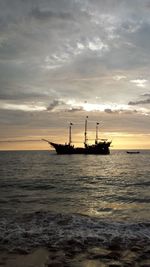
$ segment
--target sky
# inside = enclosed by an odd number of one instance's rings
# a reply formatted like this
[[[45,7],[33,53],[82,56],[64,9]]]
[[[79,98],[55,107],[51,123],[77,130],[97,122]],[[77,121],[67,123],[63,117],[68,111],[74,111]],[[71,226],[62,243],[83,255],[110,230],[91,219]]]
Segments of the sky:
[[[95,138],[95,124],[99,121],[99,137],[112,140],[112,149],[131,148],[150,149],[150,37],[150,0],[41,0],[0,0],[0,150],[31,149],[49,149],[49,145],[40,139],[44,138],[56,142],[68,142],[68,125],[72,121],[72,139],[75,144],[82,145],[84,137],[84,120],[88,115],[88,135],[89,141]]]

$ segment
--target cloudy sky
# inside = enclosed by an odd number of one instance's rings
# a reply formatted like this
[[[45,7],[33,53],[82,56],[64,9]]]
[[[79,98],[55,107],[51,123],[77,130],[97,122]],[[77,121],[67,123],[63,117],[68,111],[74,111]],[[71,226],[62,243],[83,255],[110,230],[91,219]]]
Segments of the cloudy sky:
[[[150,148],[150,14],[150,0],[41,0],[0,0],[0,129],[0,149],[48,149],[48,144],[40,141],[42,137],[57,142],[66,142],[68,137],[68,125],[70,121],[74,123],[73,128],[73,139],[75,143],[83,140],[84,116],[89,115],[89,139],[95,137],[95,125],[96,121],[100,122],[100,136],[113,140],[113,148]]]

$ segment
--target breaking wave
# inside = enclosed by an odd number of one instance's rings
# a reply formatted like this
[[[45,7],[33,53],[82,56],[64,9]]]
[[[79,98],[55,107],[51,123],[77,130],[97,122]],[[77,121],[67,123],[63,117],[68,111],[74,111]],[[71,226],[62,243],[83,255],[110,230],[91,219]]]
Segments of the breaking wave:
[[[0,242],[1,248],[5,248],[11,250],[22,248],[29,250],[32,248],[39,246],[47,246],[53,248],[63,248],[69,244],[85,248],[89,246],[99,246],[108,247],[113,245],[122,247],[123,248],[127,248],[135,245],[150,245],[150,222],[140,222],[136,223],[124,222],[118,222],[96,218],[78,214],[66,214],[46,212],[39,211],[39,212],[10,217],[6,216],[0,221]]]

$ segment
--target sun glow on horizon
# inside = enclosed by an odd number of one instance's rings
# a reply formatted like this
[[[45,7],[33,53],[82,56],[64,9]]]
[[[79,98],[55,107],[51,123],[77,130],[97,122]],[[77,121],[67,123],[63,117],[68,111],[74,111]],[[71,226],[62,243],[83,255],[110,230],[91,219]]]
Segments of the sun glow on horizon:
[[[117,113],[126,112],[137,112],[144,115],[149,115],[149,109],[141,107],[136,107],[131,105],[125,104],[120,104],[111,102],[107,103],[91,103],[86,101],[84,102],[77,102],[76,100],[72,99],[73,100],[69,100],[66,102],[68,106],[69,107],[73,109],[77,109],[89,112],[95,111],[111,113],[119,112]]]
[[[105,139],[112,142],[110,149],[150,149],[150,134],[127,133],[123,132],[124,133],[114,132],[108,132],[104,134],[102,132],[100,138]],[[36,140],[26,140],[21,139],[11,140],[12,139],[0,141],[0,150],[49,150],[53,150],[48,143],[45,142],[41,139],[46,139],[53,142],[60,143],[64,144],[68,142],[68,137],[61,135],[62,136],[56,135],[54,139],[54,135],[51,139],[49,136],[41,136],[41,138]],[[84,146],[84,135],[79,132],[72,136],[72,142],[76,147],[79,146]],[[95,138],[95,134],[89,131],[88,136],[88,143],[90,144],[94,143]]]

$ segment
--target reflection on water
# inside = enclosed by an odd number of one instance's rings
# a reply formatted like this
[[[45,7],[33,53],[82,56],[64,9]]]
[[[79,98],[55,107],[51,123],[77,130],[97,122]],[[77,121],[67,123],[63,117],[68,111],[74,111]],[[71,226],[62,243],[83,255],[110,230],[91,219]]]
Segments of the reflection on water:
[[[25,212],[43,210],[48,211],[70,213],[78,213],[116,220],[148,220],[150,217],[149,207],[150,199],[149,193],[150,181],[149,165],[150,166],[150,151],[143,151],[139,154],[128,155],[123,151],[112,151],[111,155],[104,156],[96,155],[61,155],[59,156],[48,151],[17,151],[15,152],[0,152],[0,186],[1,190],[0,199],[0,210],[5,213],[14,212],[24,213]]]
[[[149,194],[150,180],[149,168],[150,162],[150,155],[149,151],[144,151],[139,155],[129,155],[122,151],[112,151],[112,155],[104,156],[84,155],[58,156],[48,151],[24,152],[0,152],[0,248],[7,249],[13,251],[27,251],[34,248],[41,247],[45,247],[52,248],[53,251],[69,252],[71,257],[78,252],[83,252],[87,251],[90,256],[83,258],[78,264],[84,266],[95,267],[99,265],[102,258],[91,257],[89,250],[94,248],[105,249],[110,253],[110,247],[119,249],[119,253],[126,251],[133,253],[132,248],[138,249],[137,258],[136,262],[139,261],[138,254],[144,259],[149,251],[150,241],[150,207],[149,203],[150,198]],[[130,266],[134,266],[135,260],[134,258]],[[110,262],[110,256],[108,255],[108,262]],[[119,254],[121,259],[123,254]]]

